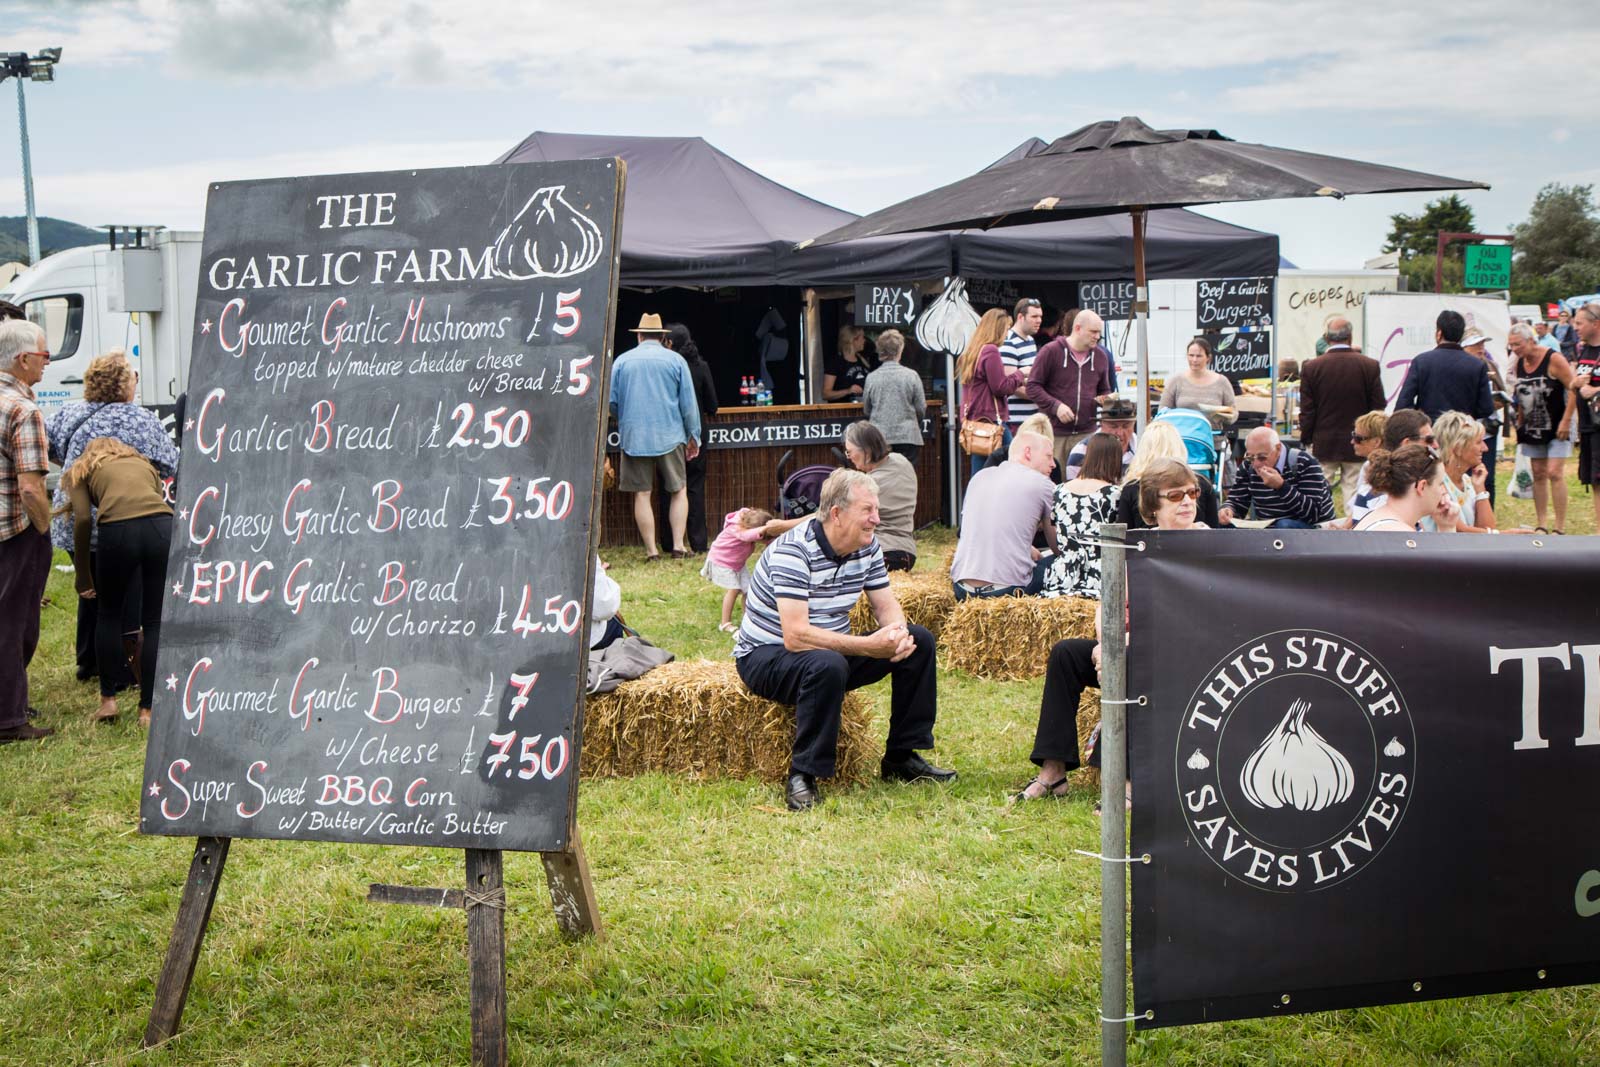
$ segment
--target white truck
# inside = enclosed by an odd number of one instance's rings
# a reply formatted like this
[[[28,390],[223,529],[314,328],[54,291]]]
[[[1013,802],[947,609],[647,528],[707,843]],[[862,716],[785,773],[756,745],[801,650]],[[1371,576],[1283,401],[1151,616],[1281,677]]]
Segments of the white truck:
[[[0,290],[0,299],[22,306],[30,319],[45,327],[51,362],[34,392],[46,418],[66,402],[82,398],[84,372],[91,359],[114,348],[122,348],[139,374],[138,401],[169,422],[177,398],[186,389],[201,253],[200,231],[168,231],[158,227],[109,226],[107,245],[72,248],[44,258]]]

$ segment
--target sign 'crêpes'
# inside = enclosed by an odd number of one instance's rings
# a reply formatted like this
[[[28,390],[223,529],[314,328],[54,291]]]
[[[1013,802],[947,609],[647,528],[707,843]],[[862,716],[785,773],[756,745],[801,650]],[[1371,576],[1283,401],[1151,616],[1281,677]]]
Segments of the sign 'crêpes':
[[[210,189],[154,715],[142,789],[141,830],[152,833],[555,851],[569,840],[577,765],[594,506],[615,287],[620,166],[615,159],[233,182]]]

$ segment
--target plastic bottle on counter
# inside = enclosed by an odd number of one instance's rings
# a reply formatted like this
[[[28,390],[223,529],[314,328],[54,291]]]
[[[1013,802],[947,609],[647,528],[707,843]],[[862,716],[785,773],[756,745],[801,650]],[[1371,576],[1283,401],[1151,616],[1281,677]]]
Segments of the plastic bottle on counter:
[[[750,390],[750,380],[748,376],[742,376],[740,387],[740,405],[748,405],[751,403]]]

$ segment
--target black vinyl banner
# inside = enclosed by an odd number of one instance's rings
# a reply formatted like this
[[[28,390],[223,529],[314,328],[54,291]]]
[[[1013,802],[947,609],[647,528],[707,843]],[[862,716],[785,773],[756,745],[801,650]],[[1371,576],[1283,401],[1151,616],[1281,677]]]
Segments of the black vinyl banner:
[[[1293,531],[1137,532],[1146,549],[1129,553],[1130,627],[1128,693],[1150,701],[1129,711],[1133,854],[1152,858],[1132,865],[1134,997],[1144,1028],[1600,981],[1600,578],[1600,544],[1591,538],[1532,538]]]
[[[615,296],[622,165],[613,159],[292,178],[217,184],[210,188],[153,715],[141,796],[140,827],[146,833],[544,851],[566,847],[576,798],[594,530]]]

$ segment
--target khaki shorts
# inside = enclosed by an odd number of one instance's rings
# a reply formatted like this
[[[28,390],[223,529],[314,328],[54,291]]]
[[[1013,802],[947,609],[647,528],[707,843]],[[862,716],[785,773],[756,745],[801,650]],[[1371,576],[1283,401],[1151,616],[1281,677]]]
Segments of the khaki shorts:
[[[668,493],[676,493],[686,488],[686,471],[685,446],[679,445],[670,452],[662,455],[645,457],[622,455],[617,484],[618,491],[636,493],[652,491],[657,471],[663,488]]]

